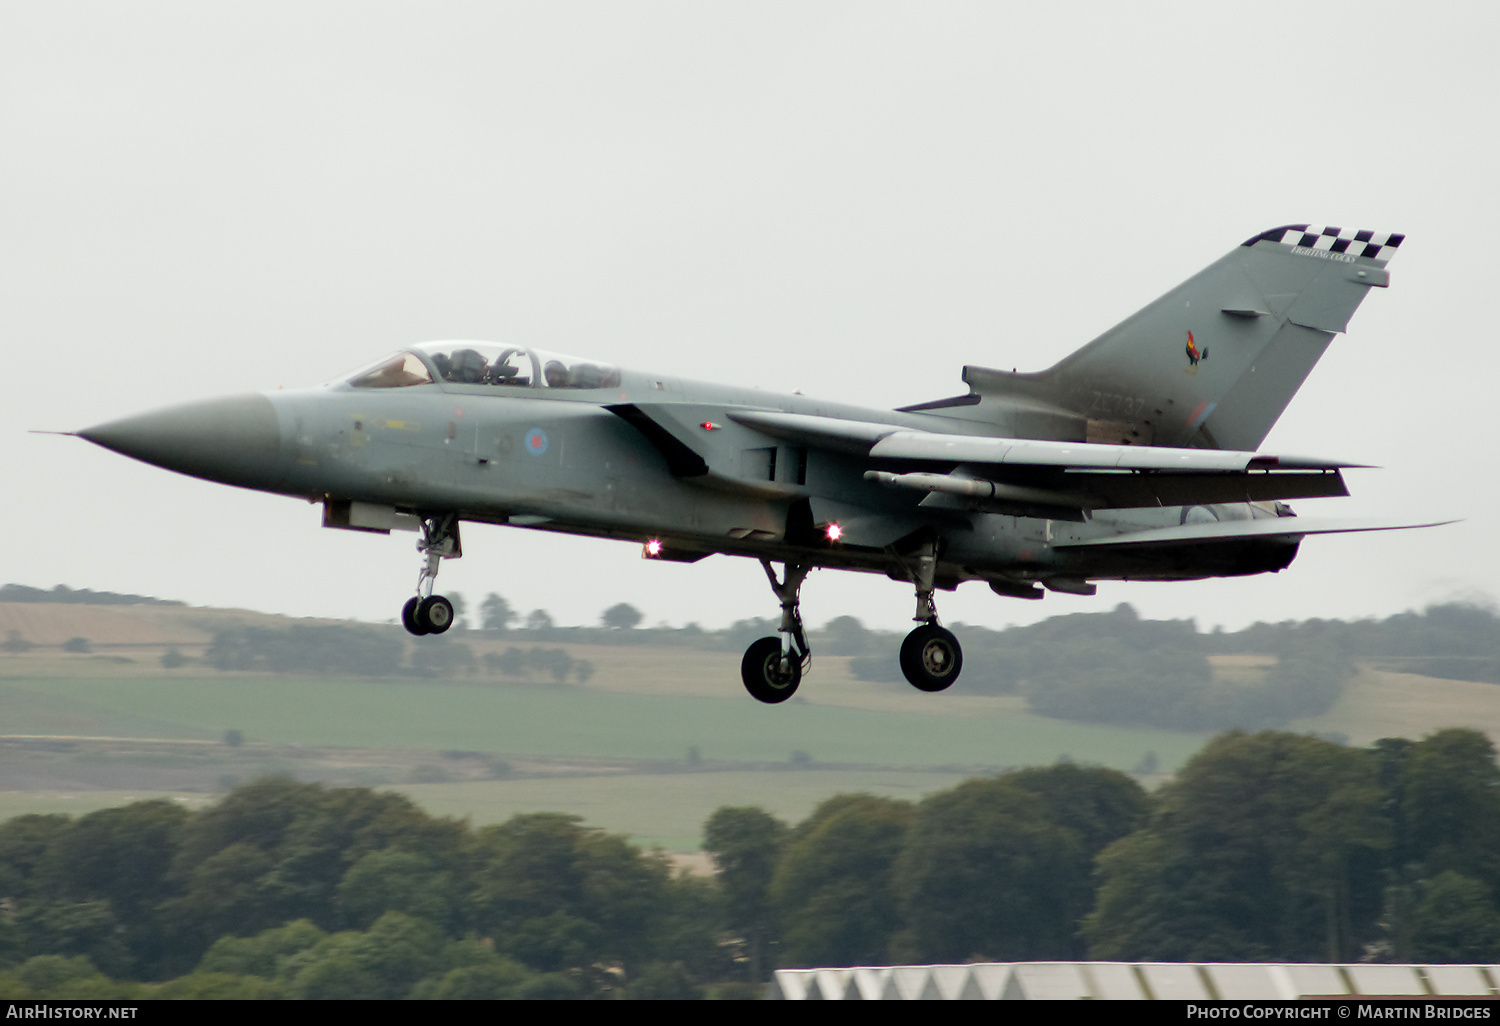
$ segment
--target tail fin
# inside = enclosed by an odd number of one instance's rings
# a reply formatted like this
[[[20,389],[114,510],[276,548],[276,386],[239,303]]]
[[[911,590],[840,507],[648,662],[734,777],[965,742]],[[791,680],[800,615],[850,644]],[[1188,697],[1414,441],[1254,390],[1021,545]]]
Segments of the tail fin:
[[[1048,370],[1034,374],[1014,374],[966,366],[965,378],[982,403],[956,415],[979,418],[1009,407],[1051,410],[1053,424],[1066,420],[1089,441],[1254,450],[1259,446],[1337,332],[1342,332],[1370,287],[1388,286],[1386,266],[1404,235],[1295,224],[1264,231]]]

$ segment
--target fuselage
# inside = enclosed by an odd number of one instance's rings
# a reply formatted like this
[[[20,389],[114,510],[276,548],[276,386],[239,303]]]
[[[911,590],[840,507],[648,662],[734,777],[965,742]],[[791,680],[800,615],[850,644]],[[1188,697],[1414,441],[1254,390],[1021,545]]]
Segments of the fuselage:
[[[996,435],[994,425],[935,412],[894,411],[622,369],[529,350],[466,342],[420,346],[331,384],[195,404],[93,428],[85,436],[116,450],[199,477],[324,502],[335,512],[351,506],[402,514],[455,513],[464,520],[649,542],[661,558],[691,560],[715,552],[908,576],[905,548],[915,536],[939,538],[938,587],[981,578],[1004,592],[1010,582],[1070,583],[1095,578],[1177,579],[1279,570],[1295,555],[1296,543],[1277,539],[1174,549],[1168,555],[1086,554],[1056,549],[1056,543],[1207,520],[1243,520],[1277,515],[1268,505],[1247,503],[1099,510],[1071,520],[997,512],[953,496],[893,489],[871,480],[869,458],[773,436],[734,420],[735,412],[770,411],[947,434]],[[334,515],[329,526],[381,527],[379,519],[360,525]]]

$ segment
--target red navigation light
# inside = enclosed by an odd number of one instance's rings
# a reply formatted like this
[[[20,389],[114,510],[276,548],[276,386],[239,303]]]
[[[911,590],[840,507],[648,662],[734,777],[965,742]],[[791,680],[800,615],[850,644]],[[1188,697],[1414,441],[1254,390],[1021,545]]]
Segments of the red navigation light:
[[[700,428],[706,431],[710,431],[718,429],[720,427],[716,423],[709,421],[700,422]]]

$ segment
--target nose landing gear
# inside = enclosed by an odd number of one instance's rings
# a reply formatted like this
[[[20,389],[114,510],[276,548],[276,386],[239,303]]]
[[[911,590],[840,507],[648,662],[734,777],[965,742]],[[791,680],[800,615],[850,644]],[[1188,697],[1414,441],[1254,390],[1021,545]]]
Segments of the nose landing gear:
[[[409,633],[417,636],[445,633],[455,620],[453,606],[444,596],[432,594],[441,559],[461,557],[458,518],[455,513],[434,517],[422,516],[417,549],[425,554],[424,564],[418,579],[416,594],[405,603],[401,616],[402,624]]]
[[[768,637],[757,640],[747,650],[742,660],[742,680],[748,692],[759,701],[773,704],[788,700],[797,689],[802,675],[811,663],[811,655],[800,617],[800,589],[811,567],[809,564],[787,563],[780,581],[768,560],[761,560],[762,566],[783,607],[779,638]]]

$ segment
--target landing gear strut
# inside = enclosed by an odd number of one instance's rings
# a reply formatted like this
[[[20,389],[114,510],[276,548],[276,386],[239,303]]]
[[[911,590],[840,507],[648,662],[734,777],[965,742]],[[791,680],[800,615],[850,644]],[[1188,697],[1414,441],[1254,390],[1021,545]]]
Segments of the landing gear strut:
[[[800,588],[812,566],[799,563],[786,563],[780,581],[768,560],[761,560],[762,565],[773,588],[781,602],[782,610],[779,638],[768,637],[757,640],[747,650],[742,660],[742,679],[746,688],[753,697],[764,703],[778,703],[786,700],[796,691],[803,673],[810,666],[811,655],[800,617]]]
[[[453,605],[444,597],[432,593],[442,558],[458,558],[461,554],[457,514],[445,514],[440,516],[422,516],[417,550],[425,554],[424,564],[419,576],[415,595],[405,603],[402,612],[402,624],[409,633],[419,636],[445,633],[451,626],[454,619]]]
[[[957,680],[962,667],[961,645],[953,634],[939,625],[933,597],[937,560],[935,543],[929,540],[922,547],[911,575],[916,589],[916,610],[913,619],[921,624],[906,636],[901,647],[900,662],[903,673],[912,685],[925,692],[941,692]]]

